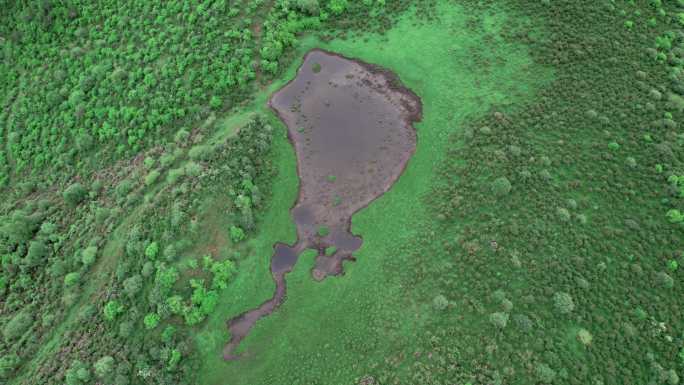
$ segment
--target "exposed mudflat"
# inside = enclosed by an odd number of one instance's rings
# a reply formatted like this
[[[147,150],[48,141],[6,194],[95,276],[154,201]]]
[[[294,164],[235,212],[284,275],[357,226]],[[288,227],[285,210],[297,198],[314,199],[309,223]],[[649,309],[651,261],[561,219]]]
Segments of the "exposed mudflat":
[[[276,309],[285,298],[285,274],[291,271],[302,251],[310,247],[319,251],[312,273],[314,279],[321,280],[328,276],[342,274],[342,261],[353,258],[351,254],[361,246],[363,239],[350,233],[352,215],[386,192],[399,177],[416,148],[416,134],[412,124],[421,119],[422,106],[419,98],[401,84],[397,77],[386,69],[315,48],[307,54],[295,78],[271,97],[269,104],[287,126],[289,137],[295,148],[300,186],[298,201],[291,211],[297,230],[298,239],[295,245],[276,244],[271,262],[271,270],[277,287],[273,297],[258,308],[247,312],[227,322],[232,337],[224,350],[224,359],[235,359],[234,350],[256,321]]]

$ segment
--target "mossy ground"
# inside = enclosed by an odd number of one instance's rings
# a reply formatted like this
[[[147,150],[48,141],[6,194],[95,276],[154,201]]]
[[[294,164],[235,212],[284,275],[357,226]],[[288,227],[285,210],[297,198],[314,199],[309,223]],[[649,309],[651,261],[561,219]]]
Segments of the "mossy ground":
[[[304,39],[298,49],[300,55],[317,46],[385,67],[395,72],[405,84],[423,99],[423,122],[417,124],[418,147],[405,172],[389,192],[354,217],[352,230],[363,237],[364,243],[354,263],[345,263],[345,276],[329,278],[319,284],[310,278],[311,259],[301,260],[288,278],[288,299],[276,313],[258,322],[241,346],[247,357],[235,362],[222,362],[220,349],[227,339],[224,321],[270,297],[272,284],[268,271],[272,242],[293,240],[293,226],[288,215],[296,194],[296,180],[293,153],[285,148],[284,136],[278,140],[280,173],[274,183],[277,190],[254,245],[254,257],[241,267],[238,279],[224,295],[221,307],[197,336],[197,342],[204,356],[200,382],[204,384],[224,384],[227,378],[234,384],[301,383],[351,383],[368,372],[375,361],[407,347],[420,331],[430,311],[430,303],[404,307],[406,297],[417,295],[413,288],[403,287],[396,277],[409,256],[413,238],[429,224],[432,218],[425,204],[426,195],[438,180],[437,167],[447,150],[449,135],[462,128],[464,120],[483,115],[493,107],[504,108],[533,96],[535,91],[553,76],[550,70],[533,64],[525,46],[506,42],[499,34],[501,29],[526,20],[498,9],[479,15],[471,15],[462,7],[440,1],[437,11],[440,19],[426,23],[410,11],[386,35],[362,34],[346,40],[335,40],[325,43],[312,37]],[[293,62],[284,78],[289,79],[302,61]],[[399,372],[411,364],[408,359],[396,368]]]

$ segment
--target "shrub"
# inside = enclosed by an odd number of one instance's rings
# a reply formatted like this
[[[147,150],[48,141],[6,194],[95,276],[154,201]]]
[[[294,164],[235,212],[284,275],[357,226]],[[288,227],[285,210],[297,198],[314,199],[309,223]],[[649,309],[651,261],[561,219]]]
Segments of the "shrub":
[[[214,146],[206,145],[198,145],[191,148],[188,153],[189,158],[196,161],[200,160],[201,161],[207,161],[211,159],[214,155],[215,151],[216,150]]]
[[[81,259],[82,263],[86,266],[90,266],[91,264],[95,262],[96,258],[97,250],[98,250],[96,246],[90,246],[83,250],[81,254],[82,258]]]
[[[124,321],[119,324],[118,332],[118,336],[122,338],[128,338],[131,334],[134,329],[134,324],[130,321]]]
[[[328,227],[322,225],[321,227],[320,225],[317,232],[320,237],[324,237],[328,235],[329,235],[330,231]]]
[[[296,4],[297,8],[311,15],[316,15],[318,14],[320,10],[319,1],[317,0],[296,0],[295,4]]]
[[[202,166],[195,162],[191,161],[187,163],[184,165],[185,174],[192,177],[196,177],[200,175],[202,172]]]
[[[572,298],[569,294],[562,292],[555,293],[553,298],[555,307],[558,312],[562,314],[567,314],[573,311],[575,306]]]
[[[331,0],[328,5],[329,9],[333,12],[331,13],[338,15],[342,13],[346,10],[348,3],[347,5],[347,0]]]
[[[151,242],[146,248],[144,253],[147,258],[151,260],[156,260],[159,250],[159,244],[156,242]]]
[[[77,272],[72,272],[67,274],[66,274],[64,278],[64,283],[66,287],[72,287],[76,285],[77,285],[80,280],[80,274]]]
[[[38,266],[41,263],[48,252],[48,249],[44,242],[40,240],[35,241],[31,241],[28,251],[26,259],[27,266],[32,267]]]
[[[9,353],[11,354],[6,354],[0,357],[0,378],[5,379],[9,379],[15,370],[19,365],[21,361],[19,357],[16,353]]]
[[[22,311],[15,314],[5,326],[3,329],[3,336],[6,341],[10,341],[15,339],[21,336],[31,327],[33,320],[32,316],[27,312]]]
[[[215,95],[211,97],[210,101],[210,105],[212,109],[218,109],[221,107],[223,103],[221,98]]]
[[[107,376],[113,371],[114,367],[114,358],[108,355],[102,357],[97,361],[93,365],[94,370],[97,377],[102,378]]]
[[[547,365],[548,364],[540,363],[535,366],[535,374],[539,380],[545,383],[552,383],[556,376],[556,372]]]
[[[143,161],[144,167],[147,169],[151,169],[156,163],[156,159],[150,156],[147,156]]]
[[[153,329],[157,327],[160,321],[160,316],[156,313],[149,313],[144,317],[143,321],[144,325],[147,330],[149,330]]]
[[[168,172],[167,178],[167,182],[171,184],[174,184],[182,178],[185,174],[185,168],[181,167],[180,168],[172,169]]]
[[[557,209],[557,215],[561,221],[565,222],[569,222],[571,218],[570,212],[565,208],[559,207]]]
[[[240,227],[236,226],[231,226],[229,231],[230,233],[230,237],[234,244],[240,242],[246,238],[245,233]]]
[[[627,157],[626,162],[627,166],[631,168],[635,168],[637,166],[637,162],[635,158],[633,157]]]
[[[141,275],[135,275],[128,278],[123,281],[123,291],[131,298],[135,296],[141,289],[143,285],[143,281]]]
[[[512,186],[509,180],[505,177],[499,177],[492,182],[491,187],[492,192],[495,196],[500,197],[508,194],[512,190]]]
[[[84,200],[87,195],[86,189],[79,183],[74,183],[67,188],[63,193],[63,197],[66,203],[70,206],[75,207]]]
[[[439,294],[433,298],[432,305],[435,310],[441,311],[445,310],[448,306],[449,302],[445,296],[441,294]]]
[[[505,299],[501,301],[501,305],[504,312],[509,313],[513,310],[514,305],[513,302],[507,299]]]
[[[161,174],[159,170],[151,170],[145,178],[145,185],[149,186],[154,184],[158,179],[160,175]]]
[[[498,329],[504,329],[507,325],[509,319],[509,315],[507,313],[501,312],[497,312],[490,314],[489,319],[490,323],[491,323]]]
[[[108,321],[112,321],[120,314],[125,310],[122,304],[115,300],[109,300],[105,305],[103,309],[104,318]]]
[[[674,284],[674,280],[671,276],[664,272],[660,272],[656,274],[656,282],[661,286],[665,288],[673,288]]]
[[[593,337],[589,331],[585,329],[580,329],[577,333],[577,338],[579,342],[586,346],[588,346],[592,343]]]
[[[531,332],[534,326],[534,325],[532,321],[527,315],[521,314],[517,314],[513,316],[513,320],[520,331],[526,333]]]

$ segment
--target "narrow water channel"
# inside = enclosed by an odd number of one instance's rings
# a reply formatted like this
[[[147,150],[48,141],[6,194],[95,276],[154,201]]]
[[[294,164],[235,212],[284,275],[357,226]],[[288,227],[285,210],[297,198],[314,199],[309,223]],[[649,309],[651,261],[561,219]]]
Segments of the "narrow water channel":
[[[224,349],[224,359],[229,360],[238,358],[235,350],[257,320],[272,313],[285,299],[286,289],[285,275],[291,271],[303,250],[311,248],[318,251],[311,277],[320,281],[331,275],[343,274],[343,260],[353,260],[352,253],[361,247],[362,238],[350,232],[352,215],[386,192],[399,177],[416,148],[416,134],[413,123],[421,120],[422,108],[420,99],[400,82],[397,76],[384,68],[318,49],[308,52],[294,79],[274,94],[269,101],[269,106],[287,126],[289,138],[295,149],[300,187],[298,200],[290,212],[297,227],[297,241],[293,246],[276,243],[271,261],[271,272],[277,287],[273,297],[258,307],[228,321],[231,338]]]

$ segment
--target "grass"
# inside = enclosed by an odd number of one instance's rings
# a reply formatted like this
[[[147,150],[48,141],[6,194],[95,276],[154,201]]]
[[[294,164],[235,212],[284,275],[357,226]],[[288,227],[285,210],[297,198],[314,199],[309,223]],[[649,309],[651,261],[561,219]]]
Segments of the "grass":
[[[370,372],[375,360],[392,359],[391,354],[399,347],[409,346],[430,313],[431,304],[415,302],[410,306],[398,306],[404,296],[411,296],[412,292],[401,286],[394,276],[408,256],[409,241],[431,221],[424,200],[436,179],[436,168],[446,153],[449,135],[460,129],[466,120],[485,114],[493,107],[502,109],[533,96],[535,91],[552,77],[551,71],[533,65],[525,46],[506,43],[498,36],[499,30],[516,21],[515,16],[499,11],[477,16],[468,14],[461,7],[442,1],[437,8],[440,20],[423,23],[410,11],[383,37],[371,34],[324,43],[313,37],[304,38],[298,49],[300,57],[311,48],[320,47],[386,67],[397,73],[405,84],[422,98],[424,109],[422,122],[417,125],[418,147],[404,174],[389,192],[354,217],[352,231],[363,236],[364,244],[357,254],[357,262],[345,264],[346,275],[315,282],[310,277],[311,259],[302,259],[288,278],[288,301],[275,313],[259,322],[240,346],[248,357],[236,362],[224,362],[220,356],[222,346],[228,338],[225,328],[226,319],[258,304],[271,295],[272,283],[267,270],[273,241],[290,241],[294,239],[293,227],[288,214],[296,194],[295,166],[293,154],[282,137],[277,140],[280,173],[275,182],[275,195],[254,245],[254,256],[241,267],[237,280],[225,293],[219,310],[196,336],[201,355],[200,384],[221,384],[229,378],[232,384],[270,384],[274,383],[323,384],[351,383]],[[283,79],[268,89],[269,93],[293,76],[301,61],[297,60],[289,69]],[[412,362],[410,356],[397,360],[396,372],[407,369]],[[268,94],[256,98],[263,100]]]

